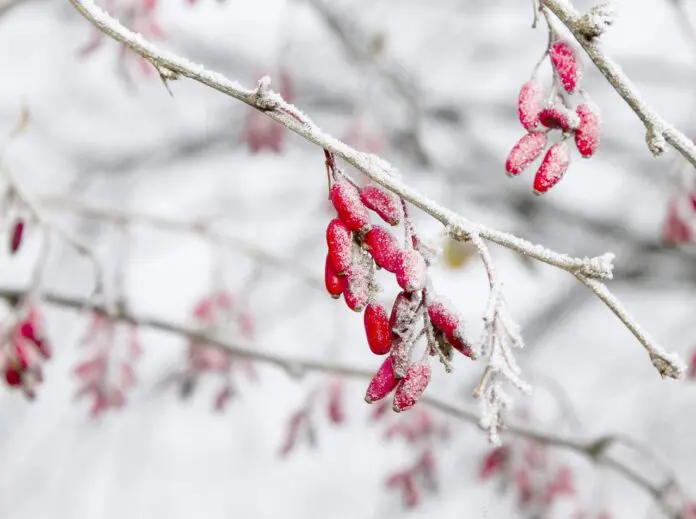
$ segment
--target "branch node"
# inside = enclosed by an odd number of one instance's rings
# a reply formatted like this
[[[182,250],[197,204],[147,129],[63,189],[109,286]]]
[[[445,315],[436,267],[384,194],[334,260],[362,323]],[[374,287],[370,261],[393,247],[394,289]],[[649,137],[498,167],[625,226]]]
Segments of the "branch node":
[[[654,125],[650,125],[647,130],[646,137],[646,143],[651,153],[656,157],[662,155],[667,149],[667,143],[665,139],[663,129],[659,128]]]

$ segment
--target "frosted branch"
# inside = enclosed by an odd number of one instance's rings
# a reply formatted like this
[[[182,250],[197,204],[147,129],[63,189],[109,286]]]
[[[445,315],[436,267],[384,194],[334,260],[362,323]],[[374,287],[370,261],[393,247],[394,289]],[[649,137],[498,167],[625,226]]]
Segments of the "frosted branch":
[[[208,70],[183,58],[160,49],[131,31],[94,4],[93,0],[70,0],[71,4],[89,21],[105,34],[125,45],[157,67],[166,69],[183,77],[187,77],[263,111],[266,115],[302,137],[354,166],[372,180],[408,201],[449,228],[456,239],[468,240],[473,231],[481,238],[574,274],[580,279],[591,278],[612,279],[612,255],[608,254],[595,258],[575,258],[555,252],[502,231],[475,224],[462,216],[438,204],[402,182],[398,171],[386,161],[372,154],[359,152],[321,130],[302,112],[271,90],[248,89],[216,72]],[[634,94],[629,101],[638,108],[637,113],[652,114],[645,119],[650,129],[659,130],[670,143],[685,153],[689,151],[689,159],[696,165],[696,147],[680,133],[666,125],[641,102]],[[539,0],[567,24],[571,23],[579,36],[584,23],[568,2],[557,0]],[[598,43],[584,42],[592,50],[611,78],[628,81],[618,67],[609,62],[597,51]],[[667,374],[680,372],[678,359],[668,363],[669,368],[661,372]],[[639,327],[633,322],[630,329],[639,340],[646,338],[635,334]],[[611,300],[604,298],[604,303],[610,306]],[[635,92],[630,88],[619,93]],[[659,351],[655,346],[651,345],[650,350]]]

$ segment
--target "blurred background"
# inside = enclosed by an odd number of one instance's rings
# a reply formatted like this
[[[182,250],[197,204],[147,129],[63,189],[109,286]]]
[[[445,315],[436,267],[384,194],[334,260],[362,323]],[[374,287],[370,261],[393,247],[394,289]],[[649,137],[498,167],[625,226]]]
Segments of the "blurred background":
[[[504,464],[475,424],[423,409],[379,417],[363,401],[366,380],[340,380],[326,374],[293,375],[273,367],[214,355],[195,361],[185,337],[148,328],[112,327],[65,306],[39,303],[54,352],[32,402],[16,390],[0,389],[0,519],[189,518],[273,517],[602,518],[662,517],[648,493],[617,473],[572,453],[507,436]],[[248,340],[260,351],[343,363],[375,371],[381,362],[367,350],[362,319],[324,292],[325,228],[333,214],[326,197],[326,175],[321,150],[258,116],[241,103],[186,79],[168,83],[171,95],[153,68],[99,33],[66,2],[22,0],[0,2],[0,133],[9,134],[24,108],[28,118],[22,135],[3,143],[3,164],[52,224],[86,242],[98,257],[108,301],[124,302],[135,314],[191,327],[212,326],[223,338]],[[523,131],[517,119],[517,94],[547,46],[544,22],[533,31],[531,1],[260,0],[253,2],[198,0],[112,0],[104,5],[124,23],[160,45],[252,88],[262,73],[326,131],[394,163],[410,185],[466,217],[577,257],[616,252],[614,291],[659,344],[688,360],[696,343],[696,246],[665,222],[693,186],[692,171],[674,150],[655,160],[646,148],[644,126],[584,56],[584,89],[603,110],[602,140],[597,156],[585,161],[576,154],[564,180],[542,198],[532,195],[532,170],[511,180],[503,171],[506,156]],[[661,380],[639,344],[602,303],[570,275],[501,248],[493,248],[506,299],[528,345],[516,356],[535,393],[526,397],[511,389],[515,404],[510,416],[545,431],[586,439],[617,433],[653,450],[660,467],[626,456],[652,481],[660,482],[669,466],[689,496],[696,491],[696,384]],[[693,135],[696,44],[688,19],[696,20],[696,6],[665,0],[620,3],[616,22],[604,38],[607,51],[634,81],[650,105],[689,136]],[[77,301],[88,298],[96,275],[92,263],[54,233],[46,257],[41,226],[29,218],[22,247],[13,255],[0,246],[0,293],[6,297],[30,286],[42,261],[41,291]],[[444,248],[442,261],[431,271],[435,288],[458,306],[476,338],[489,289],[480,259],[466,247],[443,239],[440,225],[414,210],[418,233]],[[437,364],[427,394],[476,410],[471,394],[482,367],[459,356],[449,376]],[[105,358],[125,401],[106,406],[91,389],[88,360]],[[31,212],[20,203],[5,204],[5,235],[15,219]],[[385,277],[383,301],[390,304],[398,288]],[[577,0],[581,12],[593,3]]]

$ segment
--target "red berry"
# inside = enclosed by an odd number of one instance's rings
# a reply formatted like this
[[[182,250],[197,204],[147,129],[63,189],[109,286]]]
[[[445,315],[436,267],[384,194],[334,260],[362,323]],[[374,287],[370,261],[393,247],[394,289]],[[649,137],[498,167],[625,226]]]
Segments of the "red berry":
[[[409,368],[406,375],[397,388],[394,398],[393,408],[395,412],[400,412],[409,409],[414,406],[426,388],[429,383],[431,375],[430,365],[426,360],[412,364]]]
[[[325,285],[327,290],[333,299],[338,299],[343,292],[343,287],[340,279],[335,272],[329,255],[327,255],[325,265]]]
[[[569,150],[565,142],[560,142],[553,145],[546,154],[536,174],[534,181],[534,190],[535,194],[543,194],[558,183],[569,167],[570,161]]]
[[[575,141],[577,149],[583,157],[588,158],[592,156],[596,151],[599,145],[600,139],[600,114],[598,106],[593,103],[584,103],[576,106],[576,111],[580,119],[580,125],[575,133]]]
[[[385,308],[381,304],[375,303],[371,303],[366,306],[364,317],[364,325],[369,346],[372,352],[377,355],[383,355],[389,352],[391,345],[391,332],[389,326],[389,322]]]
[[[514,176],[519,174],[531,164],[541,153],[547,144],[547,134],[544,132],[532,132],[523,136],[515,145],[510,152],[506,162],[506,170],[509,175]]]
[[[456,312],[447,307],[442,301],[433,301],[427,306],[428,315],[434,327],[443,332],[444,334],[449,335],[453,334],[458,331],[461,321],[461,316]]]
[[[360,198],[362,202],[366,207],[375,212],[386,222],[393,226],[398,225],[401,219],[401,210],[398,199],[390,193],[375,185],[370,185],[363,187],[360,191]]]
[[[397,385],[398,381],[394,376],[391,357],[387,357],[380,368],[374,376],[371,381],[366,392],[365,400],[367,403],[371,403],[380,400],[389,394]]]
[[[352,266],[350,270],[345,277],[341,278],[343,289],[344,300],[349,308],[354,311],[359,313],[364,309],[368,302],[369,296],[369,280],[366,272],[359,268]]]
[[[530,80],[523,85],[520,91],[518,99],[518,111],[519,119],[522,125],[526,130],[530,131],[537,127],[539,123],[539,114],[542,108],[543,98],[544,94],[542,86],[536,80]]]
[[[22,381],[22,377],[19,370],[12,366],[7,366],[5,369],[5,377],[7,382],[9,386],[14,387],[21,385]]]
[[[25,224],[22,219],[18,219],[14,224],[11,236],[10,249],[11,255],[17,252],[21,245],[22,241]]]
[[[569,93],[574,93],[579,84],[582,74],[582,65],[573,46],[568,41],[562,40],[558,40],[551,44],[550,49],[550,56],[552,63],[565,90]]]
[[[404,292],[400,292],[397,296],[392,307],[389,322],[389,328],[392,333],[395,333],[395,330],[402,332],[406,330],[411,323],[416,307],[415,301],[411,293]]]
[[[555,129],[559,129],[563,131],[569,131],[577,129],[580,123],[580,119],[578,115],[561,105],[555,105],[551,106],[548,106],[542,109],[539,115],[539,119],[542,125],[548,128]]]
[[[448,343],[457,350],[461,353],[468,357],[473,359],[474,357],[471,347],[465,340],[461,334],[456,333],[449,335],[444,335]]]
[[[339,178],[333,185],[330,190],[330,198],[340,218],[351,231],[360,231],[369,224],[369,216],[368,209],[362,203],[357,189],[345,179]]]
[[[407,249],[401,251],[398,255],[395,271],[397,282],[401,288],[408,292],[412,292],[421,290],[425,287],[427,280],[427,266],[423,257],[416,249]]]
[[[344,223],[340,219],[336,218],[331,220],[327,228],[326,236],[328,249],[328,255],[333,267],[334,271],[337,275],[341,275],[350,268],[352,257],[352,233]]]
[[[374,259],[376,264],[389,272],[395,273],[398,267],[400,250],[399,245],[396,239],[389,231],[382,227],[378,226],[373,226],[366,234],[362,245],[368,250]]]
[[[490,451],[484,459],[479,470],[479,478],[482,480],[488,480],[490,477],[504,469],[508,462],[510,457],[510,448],[506,446],[499,446]]]

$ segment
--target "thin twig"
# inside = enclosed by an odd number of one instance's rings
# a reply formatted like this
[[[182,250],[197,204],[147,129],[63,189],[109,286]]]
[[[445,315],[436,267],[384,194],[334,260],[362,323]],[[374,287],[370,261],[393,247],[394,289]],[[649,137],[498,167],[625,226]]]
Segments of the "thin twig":
[[[86,217],[101,220],[120,225],[142,225],[166,231],[171,231],[194,234],[242,252],[260,262],[287,272],[314,288],[323,290],[324,284],[310,269],[290,258],[285,258],[245,240],[213,229],[211,226],[200,223],[174,219],[156,215],[91,204],[80,200],[63,197],[55,196],[51,197],[43,197],[40,202],[42,206],[49,210],[53,210],[76,213]]]

